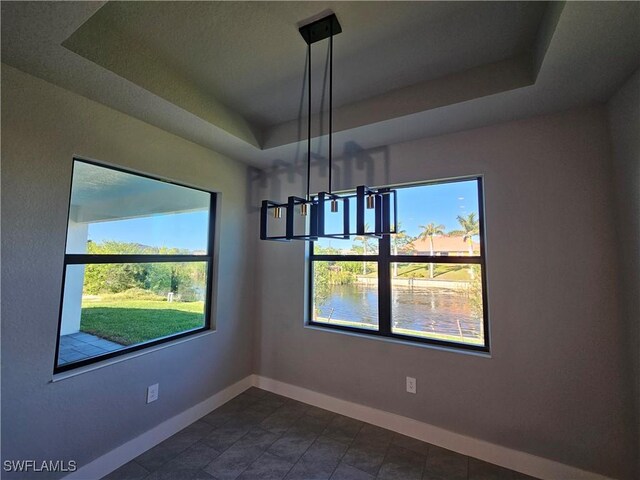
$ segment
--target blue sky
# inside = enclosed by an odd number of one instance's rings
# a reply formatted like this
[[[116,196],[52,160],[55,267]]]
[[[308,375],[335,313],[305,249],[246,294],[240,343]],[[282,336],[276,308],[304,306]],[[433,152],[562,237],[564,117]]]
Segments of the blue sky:
[[[445,226],[445,231],[458,230],[460,226],[457,220],[458,215],[465,216],[472,212],[478,213],[478,204],[477,181],[454,182],[419,187],[398,189],[398,218],[409,235],[415,236],[421,232],[419,225],[430,223],[441,224]]]
[[[137,243],[152,246],[173,247],[190,250],[206,250],[208,229],[208,213],[204,211],[156,216],[91,224],[89,228],[89,239],[98,242],[109,240]],[[403,229],[411,236],[417,236],[421,231],[420,226],[431,222],[444,225],[446,231],[460,229],[456,217],[478,211],[477,181],[470,180],[398,189],[398,218]],[[327,232],[339,232],[342,217],[338,214],[327,212]],[[324,246],[332,246],[336,248],[349,248],[352,240],[323,239],[319,243]],[[352,224],[355,225],[355,201],[351,201],[351,212]]]
[[[171,247],[191,250],[206,250],[208,235],[208,212],[204,211],[154,216],[107,222],[94,223],[89,225],[89,240],[99,243],[106,240],[112,240],[158,247]]]
[[[472,212],[476,212],[476,219],[479,211],[477,185],[476,180],[470,180],[403,188],[398,188],[398,219],[401,224],[401,228],[411,236],[416,236],[421,232],[420,225],[425,225],[429,223],[441,224],[445,226],[445,232],[461,229],[457,220],[458,215],[465,216]],[[349,248],[352,240],[323,239],[317,243],[323,246],[331,246],[335,248]],[[339,231],[341,218],[339,214],[331,214],[327,213],[327,232],[331,228],[335,231]],[[352,222],[355,226],[355,212],[351,211]],[[355,210],[355,202],[352,202],[351,210]]]

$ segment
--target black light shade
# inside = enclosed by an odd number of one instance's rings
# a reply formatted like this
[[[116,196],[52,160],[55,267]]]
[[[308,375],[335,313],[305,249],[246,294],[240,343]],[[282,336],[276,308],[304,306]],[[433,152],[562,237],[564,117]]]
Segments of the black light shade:
[[[397,233],[397,191],[387,188],[373,189],[363,185],[357,187],[356,192],[356,234],[359,236],[369,236],[380,238],[383,236]],[[374,231],[366,230],[365,214],[367,209],[371,209],[372,203],[374,212]]]
[[[282,209],[286,209],[287,204],[279,203],[268,200],[263,200],[261,205],[260,226],[260,240],[285,241],[289,240],[285,235],[273,236],[269,235],[268,228],[268,216],[273,213],[275,218],[281,218]],[[289,216],[287,212],[287,218]]]
[[[320,192],[318,195],[318,236],[324,238],[336,238],[347,239],[351,236],[349,225],[349,196],[342,196],[325,192]],[[342,204],[342,232],[326,232],[326,210],[325,206],[327,202],[330,202],[332,207],[331,209],[332,213],[339,213],[340,211],[339,205]],[[334,205],[338,206],[337,212],[333,210]]]
[[[318,204],[317,200],[307,200],[304,198],[293,196],[289,196],[287,204],[286,233],[286,240],[301,240],[312,241],[318,239],[318,227],[319,223]],[[304,207],[306,210],[310,210],[309,221],[309,234],[296,234],[295,232],[296,206]],[[306,217],[306,215],[302,215],[301,216]]]

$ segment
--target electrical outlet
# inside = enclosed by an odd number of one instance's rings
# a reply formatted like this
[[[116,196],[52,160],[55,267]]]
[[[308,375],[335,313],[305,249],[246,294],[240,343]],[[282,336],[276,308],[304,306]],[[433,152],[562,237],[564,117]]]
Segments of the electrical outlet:
[[[149,386],[147,390],[147,404],[153,402],[157,400],[159,395],[159,384],[156,384]]]
[[[406,377],[406,390],[407,392],[412,394],[416,394],[416,390],[417,384],[416,379],[412,377]]]

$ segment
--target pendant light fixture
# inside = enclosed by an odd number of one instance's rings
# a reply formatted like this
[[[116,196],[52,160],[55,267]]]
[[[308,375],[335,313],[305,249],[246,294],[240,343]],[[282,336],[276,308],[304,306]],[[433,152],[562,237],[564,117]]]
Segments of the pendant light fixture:
[[[317,196],[319,217],[318,222],[318,236],[328,238],[339,238],[348,239],[350,235],[349,230],[349,198],[334,194],[332,190],[333,148],[332,136],[333,128],[333,38],[335,34],[339,34],[342,30],[336,16],[333,14],[300,29],[302,35],[309,45],[324,38],[328,35],[329,43],[329,72],[328,79],[329,83],[328,96],[329,105],[328,124],[328,191],[319,192]],[[326,232],[326,204],[329,204],[331,214],[342,212],[342,232]]]
[[[375,189],[362,185],[357,187],[355,195],[334,194],[332,185],[333,151],[332,134],[333,124],[333,37],[343,31],[335,14],[331,14],[298,29],[308,46],[307,90],[308,94],[307,163],[306,198],[290,196],[285,204],[263,199],[261,209],[260,239],[264,240],[281,241],[297,240],[314,241],[320,238],[336,238],[347,239],[354,235],[379,237],[397,233],[397,198],[396,191],[387,188]],[[329,38],[329,116],[328,151],[328,191],[323,191],[314,196],[310,194],[311,156],[311,109],[312,105],[311,86],[311,44]],[[326,224],[327,205],[331,214],[342,214],[342,232],[327,232],[325,228]],[[277,222],[285,212],[286,231],[285,235],[270,235],[268,229],[270,214]],[[300,216],[308,219],[308,233],[295,234],[296,218],[296,206]],[[350,202],[352,198],[356,198],[356,232],[350,231]],[[373,230],[366,229],[366,209],[373,210],[375,220]]]

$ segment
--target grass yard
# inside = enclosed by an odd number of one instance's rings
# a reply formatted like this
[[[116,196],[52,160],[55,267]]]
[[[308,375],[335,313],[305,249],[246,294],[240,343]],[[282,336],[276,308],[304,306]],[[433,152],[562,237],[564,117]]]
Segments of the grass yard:
[[[96,300],[83,302],[82,309],[80,330],[124,345],[132,345],[200,327],[204,325],[204,302],[172,302],[153,300]]]
[[[434,279],[437,280],[463,281],[467,281],[471,280],[468,267],[456,264],[436,264],[434,270]],[[429,264],[400,264],[398,270],[398,277],[403,278],[429,278]]]

